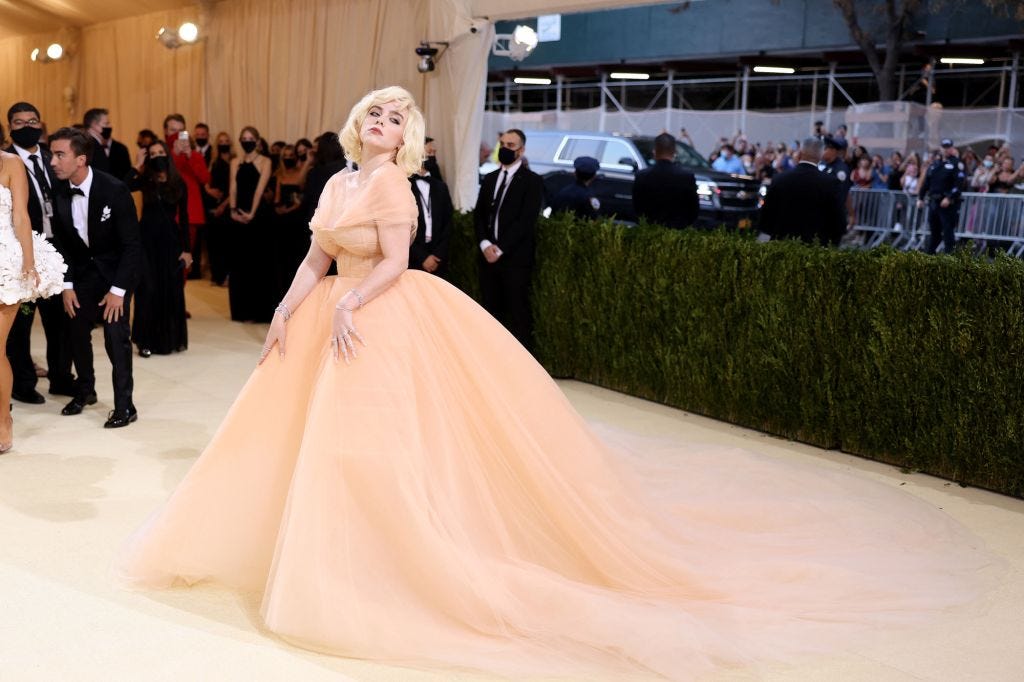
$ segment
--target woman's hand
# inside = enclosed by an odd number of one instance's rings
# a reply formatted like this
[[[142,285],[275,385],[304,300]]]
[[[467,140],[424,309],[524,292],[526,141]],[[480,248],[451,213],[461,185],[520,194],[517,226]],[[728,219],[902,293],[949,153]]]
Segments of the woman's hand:
[[[258,364],[262,364],[273,348],[275,344],[278,346],[279,357],[283,358],[285,353],[286,323],[283,316],[280,312],[276,312],[272,319],[265,342],[263,346]]]
[[[179,260],[183,262],[185,269],[191,269],[193,262],[193,257],[191,253],[184,251],[179,256]]]
[[[353,315],[352,311],[336,307],[332,325],[331,347],[334,359],[337,363],[339,357],[343,357],[346,364],[350,364],[352,358],[357,357],[355,342],[356,339],[365,347],[366,343],[355,327],[353,320]]]
[[[31,288],[37,290],[40,285],[40,277],[35,268],[34,262],[25,263],[23,260],[22,278],[29,284]]]

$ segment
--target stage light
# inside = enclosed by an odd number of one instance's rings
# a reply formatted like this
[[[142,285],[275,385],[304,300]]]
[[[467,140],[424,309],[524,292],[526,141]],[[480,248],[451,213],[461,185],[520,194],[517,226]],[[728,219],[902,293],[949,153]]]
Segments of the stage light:
[[[550,78],[524,77],[517,77],[513,79],[515,84],[524,85],[550,85],[552,81]]]
[[[756,73],[781,74],[795,74],[795,69],[791,67],[765,66],[754,66],[752,70]]]
[[[198,27],[193,22],[185,22],[179,26],[177,33],[182,42],[189,43],[193,43],[198,39],[199,31]]]
[[[609,74],[609,78],[620,80],[649,80],[651,75],[647,73],[631,72],[613,72]]]
[[[40,55],[40,47],[39,49],[38,47],[33,49],[30,55],[30,59],[34,62],[39,60],[38,59]]]
[[[62,44],[54,42],[48,45],[45,51],[38,47],[33,49],[30,54],[31,61],[42,64],[60,60],[66,56],[65,50]]]
[[[58,43],[51,43],[47,48],[46,54],[49,59],[55,61],[61,59],[64,53],[63,47]]]
[[[943,57],[939,60],[942,64],[951,65],[984,65],[986,60],[978,58]]]
[[[539,40],[535,30],[527,25],[518,25],[511,34],[496,34],[492,46],[492,55],[507,57],[514,61],[521,61],[531,54],[538,44]]]

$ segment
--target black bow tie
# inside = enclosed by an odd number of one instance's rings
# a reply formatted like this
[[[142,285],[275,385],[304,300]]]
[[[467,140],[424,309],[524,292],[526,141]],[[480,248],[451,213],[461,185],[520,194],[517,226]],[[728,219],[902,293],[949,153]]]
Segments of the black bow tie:
[[[427,181],[430,176],[429,174],[423,175],[414,174],[412,177],[413,180],[420,180]]]
[[[79,195],[84,197],[85,195],[84,191],[81,188],[77,187],[72,187],[71,186],[70,191],[72,195]]]

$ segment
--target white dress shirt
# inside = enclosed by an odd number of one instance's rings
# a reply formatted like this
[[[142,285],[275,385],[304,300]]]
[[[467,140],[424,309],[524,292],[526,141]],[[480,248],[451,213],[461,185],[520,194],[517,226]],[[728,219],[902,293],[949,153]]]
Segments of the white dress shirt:
[[[45,175],[46,171],[41,148],[37,145],[35,152],[31,152],[20,147],[15,144],[14,149],[21,158],[28,170],[28,175],[30,183],[36,193],[42,213],[43,230],[44,236],[48,239],[52,239],[53,235],[49,216],[47,214],[46,205],[43,194],[35,175],[35,168],[32,161],[29,157],[33,155],[37,157],[37,160]],[[49,188],[52,197],[52,187]]]
[[[88,222],[89,206],[89,197],[94,176],[91,168],[89,168],[86,177],[79,186],[69,182],[71,189],[80,189],[84,195],[73,194],[71,198],[72,217],[75,229],[85,244],[89,246]],[[122,298],[127,290],[114,286],[110,286],[110,292]],[[74,289],[73,282],[64,282],[64,289]]]
[[[492,197],[492,202],[497,197],[499,189],[502,185],[503,174],[505,173],[503,193],[499,205],[494,209],[497,215],[494,228],[495,236],[500,232],[500,210],[509,186],[515,174],[522,165],[522,159],[520,159],[507,168],[501,167],[495,186],[494,194]],[[491,240],[485,239],[480,242],[480,248],[482,252],[492,245]]]
[[[425,227],[425,242],[430,243],[432,239],[432,212],[430,192],[430,185],[425,179],[417,178],[416,183],[420,196],[423,211]],[[429,172],[425,174],[429,176]]]

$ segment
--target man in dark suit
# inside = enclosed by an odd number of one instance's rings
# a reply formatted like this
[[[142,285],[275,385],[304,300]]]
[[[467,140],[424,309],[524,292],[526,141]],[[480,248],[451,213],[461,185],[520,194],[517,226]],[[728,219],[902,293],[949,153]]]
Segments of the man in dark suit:
[[[141,261],[141,245],[135,205],[126,184],[108,174],[89,168],[90,141],[82,132],[64,127],[51,136],[52,166],[58,179],[65,181],[58,189],[55,213],[58,217],[57,244],[68,265],[63,294],[64,308],[70,318],[73,357],[78,376],[76,395],[62,410],[63,415],[75,415],[97,401],[91,335],[98,318],[102,317],[106,352],[112,364],[115,401],[104,428],[124,427],[138,419],[132,398],[133,386],[129,313],[131,292],[138,278]]]
[[[690,227],[697,219],[699,207],[696,183],[693,175],[676,162],[676,139],[668,133],[662,133],[654,139],[654,166],[637,171],[633,191],[633,203],[637,216],[653,223],[676,229]]]
[[[83,119],[83,127],[92,140],[93,148],[90,164],[92,168],[108,173],[119,180],[123,180],[132,168],[131,158],[126,146],[112,138],[112,131],[108,109],[94,108],[86,112]]]
[[[410,177],[412,193],[416,199],[419,213],[417,231],[414,239],[410,246],[409,268],[426,271],[443,278],[447,275],[449,245],[454,211],[449,191],[445,183],[428,171],[425,164],[419,173]]]
[[[202,155],[206,166],[209,167],[213,157],[213,149],[210,138],[210,130],[207,124],[200,122],[195,125],[193,133],[193,139],[196,145],[196,152]]]
[[[36,389],[38,379],[30,351],[32,328],[37,308],[41,318],[47,345],[47,372],[50,394],[73,396],[74,378],[71,371],[72,360],[68,326],[61,295],[26,304],[28,314],[20,313],[16,316],[8,338],[6,351],[12,367],[14,383],[12,393],[12,399],[32,404],[42,404],[46,399]],[[29,180],[28,211],[33,230],[52,240],[55,232],[54,189],[58,182],[50,167],[51,153],[40,142],[42,128],[41,115],[31,103],[17,102],[6,113],[13,145],[4,150],[20,157],[26,167]]]
[[[530,286],[535,257],[535,230],[542,206],[544,189],[541,178],[526,167],[524,157],[526,137],[521,130],[511,129],[501,135],[498,161],[502,166],[483,178],[474,214],[475,233],[481,253],[479,261],[480,283],[484,307],[499,321],[529,350],[532,346],[532,319],[529,297]]]
[[[809,137],[801,144],[800,161],[794,169],[775,176],[768,190],[760,215],[760,231],[769,235],[774,239],[797,238],[807,243],[838,244],[845,231],[846,224],[845,209],[838,181],[834,176],[818,170],[823,144],[817,137]]]

